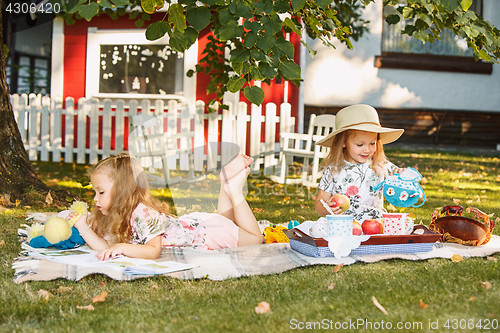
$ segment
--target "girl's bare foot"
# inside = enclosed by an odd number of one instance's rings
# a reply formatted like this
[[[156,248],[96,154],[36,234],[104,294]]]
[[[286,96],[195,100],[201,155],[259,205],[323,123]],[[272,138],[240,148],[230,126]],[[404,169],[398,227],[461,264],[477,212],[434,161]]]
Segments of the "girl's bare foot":
[[[244,169],[248,168],[248,166],[255,160],[251,157],[243,154],[239,154],[233,158],[221,171],[220,176],[221,181],[226,182],[234,177]]]
[[[242,192],[246,184],[247,178],[250,173],[250,169],[246,167],[236,174],[222,185],[223,189],[232,200],[234,205],[238,204],[240,201],[245,200],[245,194]]]

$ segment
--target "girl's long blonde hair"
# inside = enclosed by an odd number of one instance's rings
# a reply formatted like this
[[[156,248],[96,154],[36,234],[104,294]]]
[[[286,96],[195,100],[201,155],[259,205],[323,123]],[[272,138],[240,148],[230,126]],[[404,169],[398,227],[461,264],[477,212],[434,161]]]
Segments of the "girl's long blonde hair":
[[[347,130],[336,135],[333,140],[328,155],[322,162],[322,166],[325,167],[331,166],[332,170],[332,173],[339,173],[345,166],[345,160],[347,157],[347,152],[344,146],[347,140],[350,136],[355,134],[356,130]],[[379,176],[387,176],[387,171],[386,167],[387,159],[384,152],[383,145],[381,142],[379,133],[377,136],[376,146],[377,148],[372,158],[372,168]]]
[[[130,220],[133,212],[139,203],[158,211],[167,214],[169,209],[167,205],[161,202],[150,194],[146,174],[136,159],[125,153],[115,156],[109,157],[100,161],[88,171],[89,177],[95,174],[102,174],[108,176],[113,182],[110,205],[108,215],[104,216],[101,211],[93,207],[89,221],[89,225],[99,236],[104,237],[112,243],[129,243],[131,238],[131,229]]]

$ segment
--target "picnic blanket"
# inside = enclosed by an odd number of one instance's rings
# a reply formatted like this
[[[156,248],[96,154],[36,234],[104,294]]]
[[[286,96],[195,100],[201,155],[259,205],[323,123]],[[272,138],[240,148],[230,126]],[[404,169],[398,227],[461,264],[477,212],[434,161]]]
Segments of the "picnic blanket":
[[[480,247],[466,246],[449,243],[435,243],[431,251],[411,254],[401,253],[377,254],[357,256],[353,255],[338,259],[333,257],[325,258],[308,257],[290,248],[289,243],[280,243],[251,246],[211,251],[183,248],[163,249],[158,262],[171,261],[196,265],[198,267],[187,270],[170,273],[164,275],[182,279],[192,279],[207,278],[211,280],[221,280],[246,276],[275,274],[296,268],[314,265],[349,265],[358,262],[371,263],[389,259],[422,260],[433,258],[450,258],[456,254],[464,258],[473,257],[485,257],[500,252],[500,236],[492,236],[489,243]],[[19,256],[13,263],[12,267],[15,271],[14,276],[14,283],[21,283],[27,281],[43,281],[61,278],[72,280],[79,280],[88,275],[95,274],[104,274],[115,280],[129,280],[151,276],[125,273],[100,267],[96,268],[62,264],[32,256]]]

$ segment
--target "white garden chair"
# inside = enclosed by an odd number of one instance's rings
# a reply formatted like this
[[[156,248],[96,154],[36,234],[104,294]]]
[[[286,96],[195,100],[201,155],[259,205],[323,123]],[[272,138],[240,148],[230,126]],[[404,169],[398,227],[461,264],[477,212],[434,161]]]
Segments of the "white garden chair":
[[[194,170],[194,157],[192,147],[192,139],[194,136],[194,132],[185,129],[177,134],[177,126],[170,126],[168,131],[164,132],[164,122],[169,119],[167,115],[152,115],[140,114],[135,116],[130,116],[131,130],[129,136],[129,149],[130,155],[136,158],[144,169],[149,172],[148,179],[151,186],[158,187],[163,187],[186,181],[188,182],[200,180],[205,177],[195,177]],[[187,170],[187,177],[180,176],[172,177],[172,171]],[[157,170],[161,170],[163,176],[159,176]],[[177,123],[176,118],[173,123]]]
[[[318,115],[312,114],[310,118],[308,132],[303,134],[295,133],[281,133],[280,165],[271,179],[279,183],[301,183],[307,186],[316,187],[318,179],[322,176],[322,172],[319,168],[320,159],[326,157],[328,152],[328,148],[316,145],[315,143],[325,137],[335,129],[335,116],[328,114]],[[290,164],[292,165],[296,157],[303,158],[304,162],[301,168],[300,178],[287,178]],[[309,166],[312,159],[312,166],[309,172]]]

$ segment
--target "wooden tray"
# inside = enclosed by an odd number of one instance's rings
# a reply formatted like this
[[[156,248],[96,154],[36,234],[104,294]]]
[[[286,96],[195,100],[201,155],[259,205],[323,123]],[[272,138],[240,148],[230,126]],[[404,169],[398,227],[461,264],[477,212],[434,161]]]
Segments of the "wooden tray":
[[[366,241],[361,243],[361,246],[368,245],[377,245],[400,244],[425,243],[433,243],[439,240],[442,234],[430,231],[427,226],[419,224],[414,226],[413,233],[408,235],[373,235]],[[288,238],[318,247],[328,247],[328,241],[322,238],[314,238],[309,236],[296,228],[285,230],[284,231]],[[415,230],[420,230],[418,229],[424,230],[424,234],[415,234]]]

